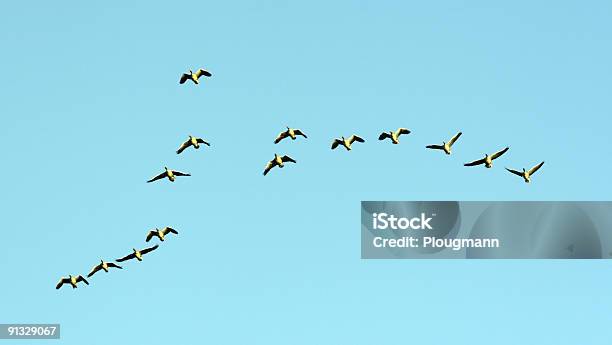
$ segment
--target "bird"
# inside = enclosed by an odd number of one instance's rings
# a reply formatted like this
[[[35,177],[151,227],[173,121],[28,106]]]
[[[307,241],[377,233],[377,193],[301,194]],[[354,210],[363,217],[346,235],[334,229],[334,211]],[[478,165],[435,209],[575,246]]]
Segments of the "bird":
[[[106,272],[110,271],[107,269],[111,268],[115,268],[122,269],[122,267],[112,262],[106,262],[102,260],[101,260],[100,264],[95,265],[87,276],[88,278],[92,276],[97,272],[103,270]]]
[[[381,133],[378,139],[383,140],[387,138],[391,139],[392,143],[395,144],[399,144],[399,136],[403,134],[409,134],[412,132],[411,131],[405,128],[398,128],[395,132],[393,131],[385,132]]]
[[[124,257],[115,260],[118,262],[121,262],[132,259],[136,258],[138,261],[142,261],[142,255],[146,254],[158,248],[159,246],[160,245],[155,245],[155,246],[147,248],[141,250],[137,250],[133,247],[133,253],[130,254]]]
[[[60,289],[63,284],[69,284],[74,288],[72,289],[77,288],[77,283],[81,282],[81,281],[88,285],[89,285],[89,283],[82,275],[74,276],[70,275],[67,277],[62,277],[56,286],[56,289]]]
[[[299,129],[293,129],[287,126],[287,130],[280,133],[275,140],[274,143],[277,144],[284,139],[288,137],[289,137],[293,140],[295,140],[297,135],[300,135],[307,139],[307,136]]]
[[[532,175],[542,167],[544,163],[544,161],[542,161],[542,162],[533,167],[529,170],[528,171],[524,168],[523,167],[522,172],[515,170],[507,168],[505,169],[511,173],[521,177],[524,179],[525,183],[530,183]]]
[[[191,70],[189,70],[189,73],[184,73],[181,77],[179,82],[180,84],[184,84],[187,80],[192,80],[195,84],[199,84],[199,78],[202,76],[211,77],[212,75],[211,73],[205,70],[200,68],[195,73]]]
[[[174,182],[177,176],[191,176],[190,174],[177,171],[169,169],[166,167],[164,167],[165,171],[162,173],[154,177],[147,181],[147,183],[153,182],[160,179],[167,177],[171,182]]]
[[[167,233],[172,233],[178,235],[178,233],[175,229],[168,227],[166,227],[160,230],[156,228],[157,229],[151,230],[149,231],[146,237],[146,242],[149,242],[154,236],[158,237],[160,241],[164,241],[165,235],[169,234]]]
[[[352,143],[356,141],[362,143],[366,141],[359,136],[353,135],[347,139],[346,140],[344,136],[339,139],[335,139],[332,144],[331,149],[333,150],[339,146],[340,145],[344,146],[348,152],[349,150],[350,152]]]
[[[451,138],[449,142],[443,142],[442,145],[429,145],[425,148],[432,149],[442,150],[448,155],[452,154],[451,153],[451,148],[453,144],[457,141],[462,134],[462,132],[458,132],[456,135]]]
[[[210,143],[203,140],[203,139],[195,137],[191,135],[190,134],[188,140],[181,144],[180,148],[175,152],[179,154],[189,147],[192,146],[196,149],[200,149],[200,144],[204,144],[210,147]]]
[[[485,164],[486,169],[487,168],[491,168],[492,166],[493,160],[497,159],[498,158],[510,149],[507,146],[506,148],[491,155],[485,154],[485,157],[482,159],[467,163],[464,164],[464,166],[474,166],[482,164]]]
[[[282,157],[278,155],[275,153],[274,158],[270,161],[267,164],[264,170],[263,174],[264,176],[268,174],[268,173],[273,167],[278,166],[279,168],[283,168],[285,162],[289,162],[296,163],[296,161],[290,157],[286,155],[282,156]]]

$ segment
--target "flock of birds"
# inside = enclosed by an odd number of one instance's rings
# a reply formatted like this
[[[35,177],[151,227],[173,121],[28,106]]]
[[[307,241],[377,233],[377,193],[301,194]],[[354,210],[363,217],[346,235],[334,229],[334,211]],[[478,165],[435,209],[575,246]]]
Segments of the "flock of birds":
[[[483,165],[487,168],[492,168],[494,160],[508,152],[509,146],[492,154],[484,154],[483,158],[463,164],[466,166],[474,166]],[[267,163],[262,174],[266,176],[274,167],[283,168],[286,163],[298,163],[288,155],[281,156],[275,153],[274,158]],[[348,151],[352,151],[352,143],[365,143],[364,139],[354,134],[347,138],[343,137],[334,139],[331,145],[332,151],[342,145]],[[174,170],[165,167],[163,172],[146,181],[148,183],[164,179],[174,182],[177,176],[191,176],[190,174]],[[189,135],[188,139],[180,145],[176,153],[180,154],[189,147],[199,149],[202,144],[211,147],[210,143],[201,138]],[[395,131],[382,132],[377,139],[381,141],[388,139],[394,144],[399,144],[399,136],[410,134],[410,130],[406,128],[399,128]],[[309,138],[302,130],[288,127],[273,140],[275,145],[287,138],[294,140],[299,136]],[[195,72],[191,71],[181,76],[179,83],[183,84],[190,80],[195,84],[199,84],[201,76],[212,77],[211,73],[203,69],[199,69]],[[449,156],[452,152],[451,148],[461,136],[463,132],[459,132],[447,142],[440,144],[427,145],[426,149],[440,150]],[[533,174],[543,166],[544,160],[527,171],[524,167],[522,171],[506,168],[507,171],[522,178],[526,183],[530,183]],[[56,290],[69,283],[75,289],[80,282],[90,285],[88,281],[81,275],[74,276],[70,275],[66,277],[62,277],[56,286]],[[156,245],[140,250],[133,249],[132,253],[114,261],[121,262],[133,259],[141,261],[143,255],[157,249],[160,245]],[[170,233],[178,235],[176,229],[166,227],[161,230],[157,228],[148,232],[146,242],[150,241],[153,237],[157,237],[160,241],[164,241],[165,236]],[[102,269],[107,273],[110,268],[122,269],[122,267],[112,262],[101,260],[99,264],[95,265],[87,276],[89,278]]]

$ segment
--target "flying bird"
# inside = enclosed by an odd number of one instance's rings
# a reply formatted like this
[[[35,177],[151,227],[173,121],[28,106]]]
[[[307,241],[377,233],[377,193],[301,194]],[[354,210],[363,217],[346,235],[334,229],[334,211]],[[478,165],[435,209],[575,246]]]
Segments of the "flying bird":
[[[543,160],[542,162],[533,167],[529,170],[527,171],[524,167],[521,172],[511,169],[507,168],[505,169],[513,174],[514,174],[523,178],[526,183],[530,183],[531,181],[531,176],[543,166],[544,162]]]
[[[273,159],[267,163],[263,173],[264,176],[268,174],[268,173],[273,167],[278,166],[279,168],[283,168],[285,162],[289,162],[296,163],[296,161],[290,157],[286,155],[282,156],[282,157],[275,154]]]
[[[160,230],[156,228],[156,229],[149,231],[146,237],[146,242],[148,242],[154,237],[158,237],[160,241],[164,241],[165,235],[169,234],[167,233],[172,233],[178,235],[178,233],[175,229],[168,227],[166,227]]]
[[[204,144],[210,147],[210,143],[203,140],[203,139],[199,138],[189,135],[189,139],[183,143],[181,145],[177,151],[175,153],[179,154],[189,147],[192,146],[196,149],[200,149],[200,144]]]
[[[81,275],[75,276],[70,275],[67,277],[62,277],[56,286],[56,290],[61,288],[63,284],[69,284],[74,288],[72,289],[77,288],[77,283],[82,282],[83,282],[89,286],[89,282]]]
[[[335,139],[332,144],[331,149],[333,150],[339,146],[340,145],[344,146],[348,152],[349,151],[351,150],[351,145],[356,141],[362,143],[366,141],[359,136],[353,135],[347,139],[344,138],[346,137],[341,137],[341,139]]]
[[[191,176],[190,174],[177,171],[169,169],[166,167],[164,167],[165,171],[162,173],[154,177],[147,181],[147,183],[153,182],[166,177],[172,182],[174,182],[177,176]]]
[[[429,145],[425,148],[432,149],[442,150],[448,155],[452,154],[451,153],[451,148],[453,144],[457,141],[462,134],[462,132],[458,132],[456,135],[451,138],[449,142],[443,142],[442,145]]]
[[[378,139],[381,140],[387,139],[387,138],[391,139],[392,143],[395,144],[399,144],[399,136],[403,134],[409,134],[412,132],[411,131],[405,128],[400,128],[395,131],[396,132],[392,131],[386,132],[381,133]]]
[[[187,80],[192,80],[195,84],[199,84],[199,79],[201,76],[210,77],[213,75],[209,72],[203,69],[198,69],[195,73],[190,70],[189,69],[189,73],[184,73],[181,77],[179,82],[180,84],[184,84]]]
[[[491,168],[492,166],[493,160],[497,159],[498,158],[509,150],[509,147],[506,147],[506,148],[491,155],[485,154],[485,157],[482,159],[467,163],[464,164],[464,166],[474,166],[484,164],[486,168]]]
[[[101,270],[103,270],[108,273],[110,267],[111,268],[115,268],[122,269],[122,267],[112,262],[106,262],[102,260],[101,261],[99,265],[94,266],[90,272],[87,276],[88,278],[92,276],[97,272]]]
[[[280,133],[275,140],[274,143],[277,144],[284,139],[288,137],[289,137],[293,140],[295,140],[297,135],[300,135],[307,139],[307,136],[299,129],[293,129],[289,127],[285,127],[288,129],[285,131]]]
[[[137,250],[133,247],[133,253],[130,254],[124,257],[115,260],[118,262],[121,262],[132,259],[136,258],[138,261],[142,261],[142,255],[146,254],[158,248],[159,245],[155,245],[155,246],[147,248],[141,250]]]

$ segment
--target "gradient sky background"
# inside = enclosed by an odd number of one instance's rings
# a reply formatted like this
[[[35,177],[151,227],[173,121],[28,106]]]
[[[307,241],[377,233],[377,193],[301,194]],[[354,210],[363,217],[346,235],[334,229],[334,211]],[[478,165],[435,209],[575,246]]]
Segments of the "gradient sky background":
[[[404,260],[369,261],[360,259],[360,200],[610,200],[611,111],[612,5],[609,1],[517,1],[504,5],[483,1],[388,2],[380,1],[271,1],[179,2],[124,1],[84,2],[11,1],[0,5],[1,81],[0,146],[4,176],[0,183],[2,211],[0,323],[62,323],[62,344],[512,344],[609,344],[612,303],[610,261],[448,261]],[[147,229],[169,225],[180,231],[141,262],[126,262],[124,270],[93,276],[90,286],[55,291],[54,286],[61,275],[86,273],[102,258],[110,260],[130,253],[132,247],[143,247]],[[492,169],[461,167],[463,163],[508,145],[512,148]],[[367,139],[350,153],[328,149],[333,137],[356,133]],[[200,86],[177,84],[182,72],[200,67],[208,68],[214,75]],[[451,157],[424,149],[425,145],[449,139],[458,129],[464,132]],[[502,169],[530,167],[541,160],[547,161],[529,186]],[[263,167],[275,152],[293,156],[298,163],[262,176]],[[403,126],[414,131],[398,145],[376,141],[379,132]],[[211,140],[212,148],[173,153],[189,133]],[[165,166],[192,173],[192,177],[146,185]],[[286,126],[301,128],[310,138],[273,145],[274,137]]]

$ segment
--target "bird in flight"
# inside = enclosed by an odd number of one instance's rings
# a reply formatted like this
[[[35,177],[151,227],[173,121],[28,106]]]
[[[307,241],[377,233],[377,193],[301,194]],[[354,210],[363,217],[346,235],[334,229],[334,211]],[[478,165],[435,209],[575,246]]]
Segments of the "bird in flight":
[[[501,156],[509,150],[509,147],[506,147],[506,148],[491,155],[485,154],[485,157],[482,159],[467,163],[464,164],[464,166],[474,166],[484,164],[486,168],[491,168],[492,166],[493,161]]]
[[[528,171],[524,168],[523,167],[522,172],[515,170],[507,168],[505,169],[508,171],[513,174],[514,174],[523,178],[526,183],[530,183],[531,181],[531,176],[543,166],[544,162],[543,160],[542,162],[533,167],[529,170]]]
[[[191,70],[189,70],[189,73],[184,73],[181,77],[179,82],[180,84],[184,84],[187,80],[192,80],[195,84],[199,84],[199,79],[201,76],[210,77],[213,75],[209,72],[203,69],[198,69],[195,73]]]
[[[295,140],[297,135],[300,135],[307,139],[307,136],[299,129],[293,129],[287,126],[287,130],[280,133],[275,140],[274,143],[277,144],[284,139],[288,137],[289,137],[293,140]]]
[[[199,138],[189,135],[189,136],[188,140],[181,144],[180,148],[175,153],[179,154],[189,147],[192,146],[196,149],[200,149],[200,144],[204,144],[210,147],[210,143],[203,140],[203,139]]]
[[[331,149],[333,150],[339,146],[340,145],[344,146],[348,152],[349,150],[350,152],[352,143],[356,141],[362,143],[366,141],[359,136],[353,135],[347,139],[344,138],[346,137],[341,137],[341,139],[335,139],[332,144]]]
[[[283,168],[285,162],[289,162],[296,163],[296,161],[290,157],[286,155],[282,156],[282,157],[275,154],[273,159],[267,163],[263,173],[264,176],[268,174],[268,173],[273,167],[278,166],[279,168]]]
[[[110,267],[111,268],[115,268],[122,269],[122,267],[112,262],[106,262],[102,260],[101,261],[99,265],[94,266],[90,272],[87,276],[88,278],[92,276],[97,272],[101,270],[103,270],[108,273]]]
[[[409,134],[412,132],[411,131],[405,128],[400,128],[395,131],[396,132],[392,131],[386,132],[381,133],[378,139],[381,140],[387,139],[387,138],[391,139],[392,143],[395,144],[399,144],[399,136],[403,134]]]
[[[141,250],[137,250],[133,247],[133,253],[130,254],[124,257],[115,260],[118,262],[121,262],[132,259],[136,258],[138,261],[142,261],[142,255],[146,254],[158,248],[158,245],[155,245],[155,246],[147,248]]]
[[[77,288],[77,283],[82,282],[83,282],[89,286],[89,282],[81,275],[75,276],[70,275],[67,277],[62,277],[56,286],[56,289],[60,289],[64,284],[69,284],[74,288],[72,289]]]
[[[452,154],[451,153],[451,148],[453,144],[457,141],[462,134],[462,132],[458,132],[456,135],[451,138],[449,142],[443,142],[442,145],[429,145],[425,148],[432,149],[442,150],[448,155]]]
[[[146,237],[146,242],[148,242],[154,237],[158,237],[160,241],[164,241],[165,235],[169,234],[167,233],[172,233],[178,235],[178,233],[175,229],[168,227],[166,227],[161,230],[160,230],[156,228],[156,229],[149,231]]]
[[[177,176],[191,176],[190,174],[177,171],[169,169],[166,167],[164,167],[165,171],[162,173],[154,177],[147,181],[147,183],[153,182],[160,179],[168,177],[167,178],[172,182],[174,182]]]

